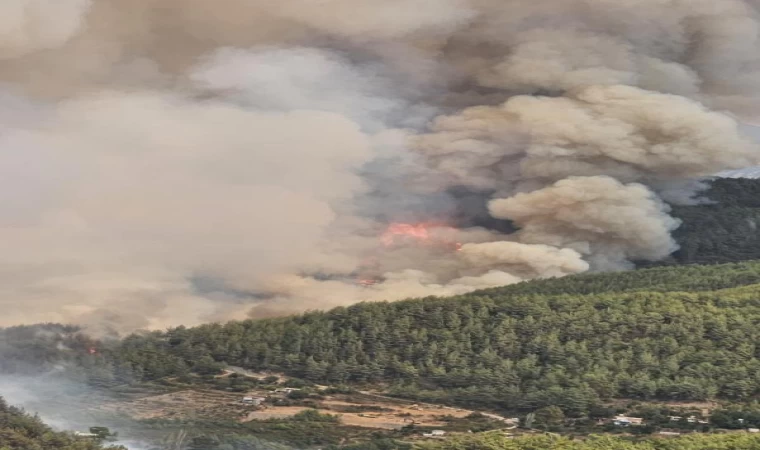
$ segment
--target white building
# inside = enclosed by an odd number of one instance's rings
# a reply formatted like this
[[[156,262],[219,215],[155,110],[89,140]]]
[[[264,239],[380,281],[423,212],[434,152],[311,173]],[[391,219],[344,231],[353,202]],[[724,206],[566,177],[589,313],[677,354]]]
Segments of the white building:
[[[302,389],[286,387],[288,388],[281,388],[275,389],[274,393],[286,393],[288,394],[295,391],[299,391]]]
[[[617,426],[621,426],[642,425],[643,423],[643,418],[629,417],[618,415],[613,420],[613,424]]]
[[[84,437],[95,438],[99,437],[99,435],[87,432],[82,432],[76,431],[78,432],[74,432],[74,435],[78,437]]]
[[[243,397],[242,402],[242,403],[257,406],[261,405],[265,400],[265,398],[257,397]]]
[[[424,438],[425,437],[429,437],[436,438],[444,437],[446,433],[442,430],[433,430],[432,432],[428,433],[423,433]]]

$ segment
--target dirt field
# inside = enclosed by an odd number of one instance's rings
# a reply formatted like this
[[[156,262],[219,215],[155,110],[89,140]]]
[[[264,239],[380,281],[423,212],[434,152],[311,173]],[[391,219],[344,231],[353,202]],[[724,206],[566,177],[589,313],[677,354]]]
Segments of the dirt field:
[[[277,419],[287,418],[307,409],[316,409],[321,412],[340,416],[342,425],[381,429],[399,429],[406,425],[412,424],[425,427],[443,427],[447,423],[441,420],[444,415],[462,419],[474,411],[447,407],[438,405],[416,404],[369,393],[327,396],[320,400],[313,400],[313,406],[279,406],[272,403],[279,399],[283,399],[285,395],[255,390],[244,393],[231,393],[209,390],[195,390],[192,389],[157,395],[149,395],[142,398],[120,401],[105,402],[98,407],[99,410],[124,414],[136,419],[153,419],[157,418],[180,419],[189,419],[196,418],[237,420],[243,422],[258,420]],[[244,396],[261,397],[270,397],[260,406],[244,405],[241,400]]]
[[[195,417],[216,418],[237,418],[249,408],[241,403],[242,396],[238,394],[201,390],[186,390],[177,392],[152,396],[130,401],[108,403],[101,405],[100,409],[125,414],[136,419],[167,418],[191,418]]]
[[[297,407],[283,394],[255,388],[247,392],[235,393],[204,389],[187,389],[169,393],[149,393],[139,396],[103,402],[98,406],[98,410],[126,415],[136,419],[154,419],[158,418],[175,419],[215,419],[234,420],[242,422],[273,419],[285,419],[307,409],[316,409],[321,412],[340,416],[342,425],[389,430],[398,429],[411,424],[424,427],[445,427],[446,422],[441,419],[445,416],[464,418],[474,411],[436,405],[412,402],[393,398],[372,392],[363,392],[352,394],[339,394],[309,399],[307,404],[296,403]],[[231,368],[217,377],[227,377],[234,373],[248,377],[260,379],[273,376],[284,382],[287,378],[280,374],[253,372],[238,368]],[[242,397],[258,397],[267,399],[260,406],[242,404]],[[482,413],[493,420],[505,420],[492,414]],[[276,403],[288,401],[292,404],[280,405]]]
[[[335,414],[341,417],[341,423],[345,425],[383,429],[399,429],[406,425],[413,424],[427,427],[444,426],[447,424],[440,420],[440,416],[448,415],[462,419],[473,412],[469,411],[438,406],[414,405],[377,401],[362,401],[352,402],[341,399],[342,395],[336,397],[328,397],[319,404],[318,410],[323,413]],[[302,407],[284,407],[272,406],[262,410],[249,413],[245,420],[263,420],[271,418],[283,418],[291,416],[310,408]],[[341,412],[348,408],[360,409],[369,406],[383,411],[351,412]]]

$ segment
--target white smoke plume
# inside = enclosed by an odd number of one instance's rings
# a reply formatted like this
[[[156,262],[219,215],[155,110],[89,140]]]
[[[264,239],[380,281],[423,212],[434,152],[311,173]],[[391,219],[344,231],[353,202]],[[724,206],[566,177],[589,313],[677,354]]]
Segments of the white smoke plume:
[[[83,324],[92,332],[124,331],[330,307],[358,301],[464,293],[478,288],[595,270],[630,268],[632,260],[660,260],[676,248],[669,234],[677,225],[663,200],[689,202],[703,176],[760,163],[760,153],[733,117],[756,121],[760,115],[760,2],[753,0],[506,0],[322,1],[198,0],[14,0],[0,5],[0,302],[0,326],[53,320]],[[401,222],[409,226],[384,239],[390,225]],[[509,234],[509,220],[520,230]]]

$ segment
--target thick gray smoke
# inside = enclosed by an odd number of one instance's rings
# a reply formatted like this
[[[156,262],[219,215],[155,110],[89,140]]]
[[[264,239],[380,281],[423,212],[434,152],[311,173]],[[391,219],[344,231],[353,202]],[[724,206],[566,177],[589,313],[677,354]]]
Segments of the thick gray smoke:
[[[669,233],[678,226],[663,200],[688,202],[695,196],[700,177],[760,163],[760,151],[735,120],[760,121],[760,4],[757,0],[415,0],[411,1],[347,0],[266,2],[258,0],[14,0],[0,4],[0,293],[1,325],[46,321],[77,322],[95,331],[125,331],[329,307],[359,301],[458,293],[535,278],[631,267],[631,261],[662,259],[676,248]]]

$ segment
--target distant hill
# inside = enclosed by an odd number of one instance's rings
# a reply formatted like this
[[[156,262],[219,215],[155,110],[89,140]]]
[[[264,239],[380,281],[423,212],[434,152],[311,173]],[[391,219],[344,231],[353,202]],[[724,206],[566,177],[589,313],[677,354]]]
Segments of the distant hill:
[[[2,397],[0,397],[0,450],[100,450],[106,448],[89,438],[78,438],[69,433],[56,432],[42,422],[38,417],[29,415],[22,410],[8,405]],[[107,447],[113,450],[126,450],[125,447]]]
[[[730,178],[718,178],[710,182],[710,188],[702,195],[712,203],[690,206],[674,206],[672,215],[682,220],[682,225],[675,231],[674,236],[681,248],[665,261],[645,264],[646,266],[668,264],[711,264],[760,259],[760,234],[757,229],[760,224],[760,179]]]
[[[739,178],[756,179],[760,178],[760,166],[754,166],[741,169],[726,171],[718,173],[717,176],[721,178]]]
[[[384,382],[397,395],[424,400],[514,411],[528,411],[548,405],[559,405],[568,415],[583,415],[600,402],[610,398],[684,400],[726,399],[742,401],[760,397],[760,351],[755,347],[760,338],[760,262],[721,265],[660,267],[629,272],[586,275],[523,283],[455,297],[416,299],[390,303],[364,304],[284,318],[207,325],[132,336],[120,342],[99,343],[95,354],[74,347],[78,334],[39,333],[34,339],[27,327],[5,330],[0,360],[9,352],[23,359],[18,349],[46,347],[53,338],[72,348],[55,357],[76,363],[93,384],[107,385],[173,376],[204,376],[216,373],[226,364],[257,370],[274,370],[315,382],[333,384]],[[29,352],[30,365],[38,356]],[[41,353],[51,365],[51,356]]]
[[[718,263],[760,258],[760,238],[754,228],[760,219],[760,180],[716,179],[706,195],[718,204],[674,207],[674,213],[685,221],[676,236],[683,248],[662,266],[621,273],[589,274],[546,280],[537,280],[449,298],[412,299],[398,302],[363,304],[283,318],[206,325],[133,335],[121,340],[98,342],[82,334],[77,328],[53,324],[0,330],[0,373],[26,373],[56,369],[102,387],[174,377],[212,377],[228,364],[248,369],[278,371],[313,382],[328,384],[384,384],[393,394],[415,399],[521,412],[555,404],[572,416],[582,416],[597,405],[613,398],[686,401],[712,399],[739,401],[760,399],[760,301],[760,262]]]

